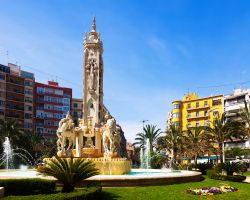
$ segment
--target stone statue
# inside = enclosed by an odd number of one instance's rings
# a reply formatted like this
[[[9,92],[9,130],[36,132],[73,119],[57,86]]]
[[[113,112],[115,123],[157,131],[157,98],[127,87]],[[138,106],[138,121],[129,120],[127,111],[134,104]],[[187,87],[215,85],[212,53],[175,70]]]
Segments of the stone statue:
[[[107,120],[105,125],[103,126],[102,130],[102,139],[104,151],[104,157],[111,157],[115,156],[116,153],[117,155],[116,148],[117,143],[120,143],[120,136],[118,131],[117,130],[116,123],[115,119],[111,117],[109,113],[108,112],[105,116],[106,121]]]
[[[89,89],[90,91],[94,91],[95,90],[95,86],[96,72],[95,73],[96,69],[95,70],[96,66],[96,62],[95,59],[90,59],[88,65],[88,67],[89,71],[88,69],[89,75],[88,79]]]
[[[68,139],[69,143],[67,150],[68,150],[72,149],[75,145],[75,129],[73,120],[69,112],[68,112],[66,116],[66,118],[61,119],[59,123],[59,126],[57,132],[58,139],[57,142],[57,146],[58,152],[65,153],[65,148],[66,142]]]

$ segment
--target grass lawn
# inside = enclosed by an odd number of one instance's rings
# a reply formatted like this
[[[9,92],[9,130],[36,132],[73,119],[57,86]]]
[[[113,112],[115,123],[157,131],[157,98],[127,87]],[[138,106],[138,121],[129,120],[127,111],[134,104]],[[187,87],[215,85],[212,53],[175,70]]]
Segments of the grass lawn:
[[[244,175],[246,176],[250,176],[250,170],[249,172],[245,172]]]
[[[119,188],[103,188],[100,199],[122,199],[126,200],[135,199],[148,200],[150,199],[155,200],[153,199],[159,200],[163,199],[172,200],[181,200],[208,199],[231,200],[229,199],[235,200],[239,199],[246,200],[250,200],[250,184],[246,183],[241,183],[225,181],[215,180],[210,179],[206,178],[203,182],[193,182],[162,186],[135,187]],[[230,186],[235,187],[239,189],[238,191],[229,193],[216,195],[212,196],[199,196],[195,195],[187,194],[185,190],[189,188],[193,189],[198,188],[214,186],[220,186],[224,184],[229,184]]]

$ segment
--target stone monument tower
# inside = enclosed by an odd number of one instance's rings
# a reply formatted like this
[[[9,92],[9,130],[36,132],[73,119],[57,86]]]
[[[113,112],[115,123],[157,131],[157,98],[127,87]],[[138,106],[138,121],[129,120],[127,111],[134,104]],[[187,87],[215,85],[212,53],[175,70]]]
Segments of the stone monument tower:
[[[103,60],[102,56],[103,52],[103,44],[99,34],[96,30],[96,27],[95,16],[92,22],[92,29],[89,33],[85,33],[84,42],[83,65],[84,78],[83,79],[83,119],[79,119],[79,126],[75,126],[69,113],[67,117],[60,120],[57,132],[58,140],[57,139],[58,155],[61,156],[68,157],[72,155],[76,157],[99,158],[103,157],[108,158],[126,157],[126,140],[121,127],[117,124],[115,119],[109,112],[103,103]]]
[[[103,95],[103,61],[102,57],[103,51],[103,45],[100,37],[100,33],[96,32],[96,27],[95,18],[94,16],[92,23],[92,29],[89,34],[85,33],[84,44],[84,63],[83,67],[84,67],[83,71],[84,71],[83,95],[84,109],[83,108],[84,116],[84,124],[93,127],[97,127],[97,128],[101,126],[101,122],[103,122],[105,113],[104,114]]]

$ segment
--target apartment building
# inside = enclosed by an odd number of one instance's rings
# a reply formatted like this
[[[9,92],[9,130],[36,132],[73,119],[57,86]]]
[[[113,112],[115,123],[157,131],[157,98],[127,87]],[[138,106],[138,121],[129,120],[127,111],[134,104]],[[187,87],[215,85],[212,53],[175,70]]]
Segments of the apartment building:
[[[241,120],[239,114],[241,111],[245,106],[245,102],[247,102],[247,105],[250,101],[250,89],[243,89],[245,90],[239,89],[235,89],[230,95],[226,95],[224,99],[224,109],[226,120]],[[234,141],[225,141],[225,149],[230,149],[234,147],[236,147],[244,149],[250,149],[250,139],[248,138],[244,139],[246,140],[235,139]]]
[[[192,127],[203,126],[212,126],[212,123],[215,119],[217,117],[223,113],[223,95],[217,95],[200,98],[198,96],[196,93],[189,93],[183,97],[183,100],[177,100],[172,102],[173,107],[172,112],[172,122],[175,126],[179,126],[183,132],[184,131],[188,129],[186,128]]]
[[[56,138],[56,132],[60,119],[65,118],[68,111],[69,113],[71,109],[72,95],[72,88],[60,87],[58,83],[53,81],[48,81],[48,84],[46,84],[35,82],[34,93],[34,114],[35,118],[34,122],[35,126],[35,131],[42,133],[45,137],[50,138]]]
[[[34,74],[26,71],[21,70],[20,66],[13,64],[9,63],[8,66],[0,65],[0,118],[5,119],[16,119],[19,124],[22,128],[32,131],[33,127],[33,115],[32,111],[33,95],[33,83],[35,79]],[[30,103],[25,100],[29,98]]]

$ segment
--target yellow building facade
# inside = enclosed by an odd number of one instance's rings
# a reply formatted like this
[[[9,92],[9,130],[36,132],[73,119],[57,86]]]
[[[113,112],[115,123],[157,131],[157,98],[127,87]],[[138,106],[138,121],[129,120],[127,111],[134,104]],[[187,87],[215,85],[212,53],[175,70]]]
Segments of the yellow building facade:
[[[173,107],[172,112],[172,122],[175,126],[179,126],[180,127],[182,131],[185,131],[189,128],[200,126],[212,126],[213,122],[217,116],[221,116],[223,112],[223,95],[216,95],[202,98],[198,98],[198,95],[195,93],[190,93],[186,95],[185,95],[182,100],[173,101],[172,103]]]

